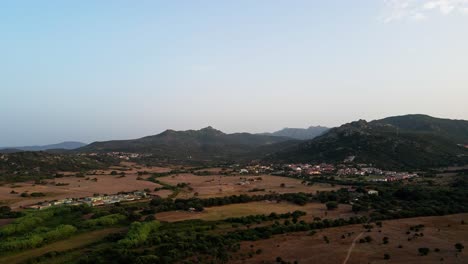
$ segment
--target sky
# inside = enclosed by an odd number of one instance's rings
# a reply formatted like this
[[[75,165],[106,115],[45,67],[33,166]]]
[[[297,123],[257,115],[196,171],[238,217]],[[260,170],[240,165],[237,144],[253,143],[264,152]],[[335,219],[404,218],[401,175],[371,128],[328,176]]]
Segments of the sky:
[[[109,0],[55,1],[20,1],[0,1],[0,146],[16,146],[54,143],[69,140],[86,142],[134,138],[160,133],[166,129],[198,129],[209,125],[226,132],[261,132],[278,130],[284,127],[337,126],[358,119],[372,120],[402,114],[421,113],[443,118],[468,119],[468,0],[329,0],[325,1],[295,0],[249,0],[227,1],[212,0],[130,1]]]

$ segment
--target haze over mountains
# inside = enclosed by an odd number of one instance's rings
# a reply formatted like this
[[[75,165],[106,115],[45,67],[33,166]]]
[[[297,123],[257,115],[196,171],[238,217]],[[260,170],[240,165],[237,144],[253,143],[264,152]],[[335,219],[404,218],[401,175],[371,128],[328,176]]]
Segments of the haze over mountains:
[[[0,152],[9,152],[28,151],[37,151],[56,150],[60,150],[58,149],[67,150],[71,150],[79,148],[85,146],[86,144],[81,142],[71,141],[65,141],[67,142],[63,142],[56,144],[45,145],[39,146],[31,146],[9,147],[0,147]]]

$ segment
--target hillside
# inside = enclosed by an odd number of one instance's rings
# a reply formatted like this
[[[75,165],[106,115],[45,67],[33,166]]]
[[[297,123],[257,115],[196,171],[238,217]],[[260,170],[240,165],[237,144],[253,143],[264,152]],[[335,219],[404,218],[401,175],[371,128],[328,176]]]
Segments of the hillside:
[[[271,133],[263,133],[263,135],[279,136],[283,137],[287,137],[299,140],[305,140],[312,139],[323,134],[324,133],[329,130],[329,128],[320,126],[311,126],[308,128],[284,128],[278,131]]]
[[[62,143],[39,146],[28,146],[14,147],[10,147],[0,148],[0,152],[5,153],[11,153],[25,151],[37,151],[56,150],[60,150],[58,149],[67,150],[71,150],[79,148],[84,146],[87,144],[80,142],[71,141],[67,141]]]
[[[267,154],[272,153],[296,143],[291,138],[243,133],[226,134],[211,127],[207,127],[200,130],[193,130],[181,131],[167,130],[160,134],[132,140],[121,140],[101,142],[95,142],[76,150],[80,152],[122,152],[143,153],[152,154],[154,158],[170,161],[235,161],[239,160],[260,158]]]
[[[0,181],[36,180],[42,178],[46,178],[54,176],[57,172],[66,171],[85,171],[94,169],[105,168],[116,162],[108,157],[88,157],[77,155],[61,155],[42,152],[17,152],[19,153],[0,154]]]
[[[385,168],[410,168],[414,169],[426,167],[432,167],[448,165],[459,163],[468,163],[468,150],[460,146],[468,143],[468,121],[441,119],[423,115],[407,115],[387,118],[370,122],[362,120],[346,124],[332,129],[323,135],[274,154],[267,157],[266,160],[273,161],[302,162],[343,162],[347,157],[355,156],[355,162],[370,163]]]

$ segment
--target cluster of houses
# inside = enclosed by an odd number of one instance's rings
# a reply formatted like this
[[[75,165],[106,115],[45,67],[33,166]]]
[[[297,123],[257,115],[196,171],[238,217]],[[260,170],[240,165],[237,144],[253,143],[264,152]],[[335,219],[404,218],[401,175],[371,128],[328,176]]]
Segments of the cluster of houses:
[[[384,182],[388,182],[405,180],[419,176],[415,173],[403,172],[389,171],[385,171],[377,168],[371,167],[356,168],[342,168],[337,171],[337,175],[342,176],[365,176],[367,175],[382,176],[377,178],[371,179],[371,181]]]
[[[418,174],[414,173],[402,172],[387,171],[386,173],[385,171],[384,177],[380,178],[372,179],[372,181],[383,182],[389,182],[406,180],[411,178],[418,177]]]
[[[332,173],[336,170],[335,166],[330,164],[323,163],[318,165],[304,164],[287,164],[286,167],[287,171],[297,174],[316,175],[318,175]]]
[[[280,168],[275,167],[275,169],[279,169],[279,172],[274,174],[292,176],[303,178],[325,175],[352,176],[376,176],[378,177],[369,179],[369,181],[389,182],[405,180],[419,176],[415,173],[405,172],[387,171],[374,167],[370,166],[367,164],[358,164],[351,166],[344,164],[333,165],[331,164],[322,163],[317,165],[309,164],[288,164],[284,165]]]
[[[265,165],[261,165],[257,164],[259,165],[252,165],[244,167],[239,170],[239,174],[266,174],[270,173],[274,171],[274,168],[271,166]]]
[[[351,176],[358,175],[356,176],[375,175],[380,175],[384,174],[384,171],[373,167],[356,168],[352,167],[345,167],[347,168],[342,168],[337,171],[337,175],[342,176]]]
[[[121,193],[113,195],[97,195],[89,197],[77,198],[67,198],[59,200],[49,201],[42,202],[37,204],[31,205],[24,207],[26,209],[37,209],[37,210],[49,208],[54,206],[71,205],[81,205],[85,204],[91,206],[97,206],[113,204],[120,202],[139,200],[148,197],[147,193],[143,191],[136,191],[129,193]]]

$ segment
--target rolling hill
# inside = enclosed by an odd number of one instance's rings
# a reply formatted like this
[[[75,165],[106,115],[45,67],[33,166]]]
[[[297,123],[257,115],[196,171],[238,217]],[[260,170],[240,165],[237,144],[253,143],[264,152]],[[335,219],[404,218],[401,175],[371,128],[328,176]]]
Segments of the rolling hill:
[[[468,144],[468,121],[443,119],[431,117],[426,115],[407,115],[386,118],[369,122],[362,120],[346,124],[330,130],[321,136],[288,148],[268,156],[264,159],[268,161],[301,162],[342,162],[351,155],[355,157],[355,162],[368,163],[384,168],[407,168],[414,169],[450,165],[460,163],[468,164],[468,150],[462,146]]]
[[[170,161],[234,161],[260,158],[266,155],[297,143],[297,141],[284,137],[243,133],[226,134],[211,127],[207,127],[200,130],[193,130],[181,131],[167,130],[160,134],[154,135],[132,140],[120,140],[101,142],[95,142],[76,150],[79,152],[122,152],[143,153],[152,154],[154,158]]]
[[[5,154],[0,154],[0,182],[7,181],[15,181],[34,180],[53,177],[57,173],[63,171],[85,171],[95,169],[103,169],[113,164],[117,164],[117,160],[106,156],[99,157],[99,156],[88,157],[80,155],[68,154],[56,154],[39,151],[29,152],[21,152]]]
[[[312,139],[323,134],[324,133],[329,130],[329,128],[320,126],[311,126],[308,128],[284,128],[278,131],[271,133],[262,133],[262,135],[267,135],[276,136],[287,137],[299,140],[307,140]]]

